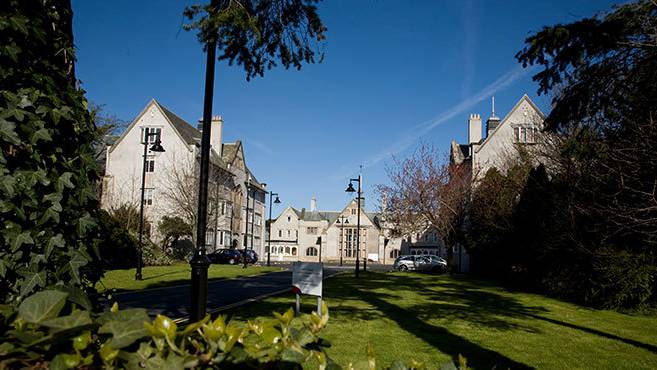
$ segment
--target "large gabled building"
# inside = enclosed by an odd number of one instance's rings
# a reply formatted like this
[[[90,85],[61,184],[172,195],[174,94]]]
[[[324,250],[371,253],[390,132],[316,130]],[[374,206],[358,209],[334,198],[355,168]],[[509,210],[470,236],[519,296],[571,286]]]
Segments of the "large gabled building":
[[[144,211],[148,235],[155,240],[161,239],[156,227],[163,216],[177,216],[189,221],[195,220],[198,170],[200,151],[201,131],[190,124],[156,101],[152,99],[115,142],[106,148],[101,203],[103,208],[110,210],[126,205],[139,208],[140,204],[145,132],[156,133],[148,139],[149,143],[160,140],[165,152],[152,152],[148,150],[146,154],[146,171],[144,191]],[[209,209],[208,227],[205,244],[209,250],[232,246],[252,248],[262,254],[264,235],[262,220],[265,210],[265,188],[247,167],[242,142],[222,143],[223,119],[217,116],[212,118],[211,135]]]
[[[350,201],[342,211],[321,211],[317,209],[314,197],[309,209],[299,209],[289,206],[271,223],[271,261],[341,262],[346,263],[353,263],[356,259],[356,252],[358,248],[356,239],[357,231],[358,206],[356,200]],[[366,258],[371,261],[391,263],[390,256],[399,256],[399,243],[394,247],[386,237],[385,228],[382,224],[381,216],[377,213],[365,212],[361,207],[360,214],[360,256],[361,260]]]

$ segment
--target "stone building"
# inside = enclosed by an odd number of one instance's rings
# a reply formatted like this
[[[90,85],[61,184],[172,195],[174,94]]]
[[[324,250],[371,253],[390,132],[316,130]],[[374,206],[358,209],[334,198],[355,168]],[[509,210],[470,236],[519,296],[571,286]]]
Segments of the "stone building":
[[[545,116],[525,93],[503,119],[495,115],[494,97],[492,101],[492,112],[486,123],[485,132],[484,130],[480,114],[471,114],[468,123],[468,143],[459,145],[455,140],[451,142],[450,159],[452,164],[470,166],[472,186],[476,186],[477,180],[483,178],[492,167],[504,173],[517,161],[521,148],[529,153],[536,150],[547,136],[542,130]],[[453,268],[466,272],[469,268],[469,257],[462,245],[454,245],[452,249],[452,260]]]
[[[101,203],[103,208],[111,211],[123,206],[139,208],[140,204],[145,132],[156,133],[148,138],[148,148],[158,137],[166,152],[152,152],[148,150],[146,156],[146,171],[144,191],[144,217],[146,221],[146,233],[155,241],[162,239],[156,227],[163,216],[178,216],[195,227],[197,200],[201,132],[153,99],[146,106],[115,142],[106,148],[105,159],[105,171],[102,188]],[[263,216],[265,212],[265,187],[256,178],[246,165],[242,142],[222,143],[223,119],[217,116],[212,119],[211,137],[208,229],[205,244],[209,250],[236,245],[241,248],[246,245],[261,254],[264,238]]]
[[[353,264],[356,259],[356,252],[359,248],[361,261],[365,258],[372,262],[389,263],[394,261],[394,256],[398,256],[401,243],[391,243],[390,231],[383,224],[380,213],[365,212],[361,205],[360,216],[360,247],[356,243],[358,208],[356,199],[351,201],[340,211],[321,211],[317,209],[316,198],[312,198],[309,209],[299,209],[289,206],[271,223],[271,260],[283,262],[295,261],[316,262],[328,262]],[[263,260],[267,258],[264,254]]]
[[[485,133],[483,129],[481,116],[477,114],[471,114],[468,123],[468,143],[459,145],[455,140],[451,142],[450,159],[453,164],[465,164],[471,167],[473,179],[482,178],[490,168],[494,167],[503,172],[507,171],[507,167],[518,155],[518,147],[529,148],[541,142],[543,123],[545,116],[525,93],[504,118],[500,120],[495,114],[494,101],[491,115],[486,122]]]

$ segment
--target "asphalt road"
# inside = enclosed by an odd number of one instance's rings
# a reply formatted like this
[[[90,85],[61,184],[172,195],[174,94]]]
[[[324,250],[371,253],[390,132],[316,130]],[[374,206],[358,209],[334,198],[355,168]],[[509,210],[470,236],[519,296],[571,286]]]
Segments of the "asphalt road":
[[[211,312],[216,310],[246,303],[250,300],[267,295],[271,295],[291,290],[292,278],[291,270],[275,272],[243,278],[212,281],[208,282],[208,295],[207,310]],[[120,308],[130,308],[137,307],[146,308],[150,315],[162,314],[175,319],[181,319],[187,317],[190,304],[190,288],[189,284],[176,285],[176,286],[147,289],[141,291],[117,293],[112,296],[111,303],[118,302]],[[324,267],[324,278],[339,272],[345,269],[338,267]]]

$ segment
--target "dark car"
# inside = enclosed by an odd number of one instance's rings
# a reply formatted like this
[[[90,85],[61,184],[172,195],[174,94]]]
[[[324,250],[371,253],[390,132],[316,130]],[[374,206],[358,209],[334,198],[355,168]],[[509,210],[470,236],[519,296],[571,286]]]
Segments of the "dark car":
[[[253,250],[246,249],[248,250],[244,251],[246,250],[241,250],[242,256],[246,255],[247,261],[249,263],[254,264],[258,261],[258,257],[257,253]]]
[[[232,264],[230,265],[238,264],[242,262],[242,254],[240,251],[233,249],[220,249],[207,255],[209,259],[212,263],[219,264]]]

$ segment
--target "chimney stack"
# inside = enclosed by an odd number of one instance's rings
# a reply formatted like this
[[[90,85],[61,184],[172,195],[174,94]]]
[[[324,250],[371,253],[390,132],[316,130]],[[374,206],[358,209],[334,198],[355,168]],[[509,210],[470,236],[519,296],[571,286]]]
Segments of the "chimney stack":
[[[471,114],[468,123],[468,128],[469,144],[479,143],[482,139],[482,123],[481,118],[479,114]]]
[[[315,212],[317,209],[316,204],[317,206],[317,202],[315,197],[313,196],[311,199],[310,207],[310,211],[313,212]]]
[[[491,115],[487,121],[486,123],[487,133],[487,137],[499,126],[500,122],[500,118],[495,115],[495,104],[494,95],[492,98],[492,111]]]
[[[222,154],[222,140],[223,118],[219,115],[214,115],[211,120],[211,135],[210,140],[211,148],[215,150],[215,151],[220,157]],[[202,131],[202,119],[197,122],[199,122],[197,127],[199,131]]]

